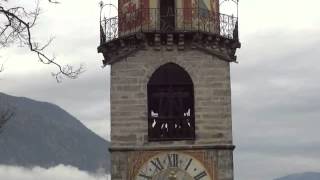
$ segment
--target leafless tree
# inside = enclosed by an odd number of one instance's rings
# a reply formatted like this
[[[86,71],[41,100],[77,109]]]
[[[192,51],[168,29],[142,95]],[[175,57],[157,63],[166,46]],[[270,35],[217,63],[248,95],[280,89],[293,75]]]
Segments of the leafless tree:
[[[14,110],[10,108],[7,108],[3,110],[0,110],[0,134],[2,131],[2,129],[7,122],[8,121],[14,116]]]
[[[36,23],[40,12],[39,3],[40,0],[37,0],[36,8],[29,10],[22,6],[13,6],[9,4],[10,0],[0,0],[0,47],[7,47],[13,44],[17,44],[28,47],[30,51],[36,54],[38,58],[41,63],[54,65],[58,69],[56,73],[51,73],[56,79],[59,82],[65,77],[73,79],[77,78],[83,71],[83,67],[81,64],[77,69],[70,65],[62,65],[55,61],[55,56],[49,56],[45,53],[45,49],[49,46],[52,41],[52,38],[41,46],[39,42],[35,42],[33,37],[32,30]],[[60,2],[52,0],[48,0],[48,3],[58,4]],[[0,72],[3,71],[3,65],[0,65]]]

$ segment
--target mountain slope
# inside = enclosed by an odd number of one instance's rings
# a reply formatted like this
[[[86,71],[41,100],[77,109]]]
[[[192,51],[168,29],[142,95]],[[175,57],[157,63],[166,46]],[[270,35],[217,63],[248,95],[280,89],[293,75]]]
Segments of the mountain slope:
[[[0,164],[26,166],[32,166],[51,167],[60,164],[72,165],[82,170],[93,172],[100,168],[109,168],[108,157],[108,142],[95,134],[87,128],[77,119],[56,105],[44,102],[40,102],[25,98],[10,96],[0,93],[0,108],[3,109],[9,107],[14,110],[15,116],[6,123],[0,135]]]
[[[283,177],[276,179],[274,180],[320,180],[320,173],[312,172],[306,172],[304,173],[294,174]]]

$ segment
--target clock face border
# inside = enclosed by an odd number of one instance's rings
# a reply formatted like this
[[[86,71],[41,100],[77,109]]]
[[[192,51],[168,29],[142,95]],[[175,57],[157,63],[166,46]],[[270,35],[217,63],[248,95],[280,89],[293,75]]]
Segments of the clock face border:
[[[208,158],[206,154],[206,151],[200,150],[202,151],[186,150],[166,150],[164,151],[138,151],[130,152],[128,156],[128,179],[131,180],[135,180],[137,175],[138,175],[142,167],[147,163],[154,157],[159,156],[163,154],[174,153],[180,154],[184,154],[191,157],[199,162],[205,169],[208,174],[208,175],[212,180],[216,180],[216,168],[214,164],[213,159]]]

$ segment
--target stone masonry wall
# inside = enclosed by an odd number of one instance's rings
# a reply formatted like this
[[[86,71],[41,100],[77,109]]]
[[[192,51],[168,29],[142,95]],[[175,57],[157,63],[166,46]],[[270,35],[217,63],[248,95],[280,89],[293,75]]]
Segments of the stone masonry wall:
[[[126,59],[113,63],[111,69],[111,138],[112,146],[155,146],[163,144],[177,145],[194,144],[198,145],[215,144],[232,144],[231,106],[230,73],[230,68],[229,63],[218,59],[218,58],[207,54],[198,50],[191,50],[179,51],[175,50],[171,51],[164,50],[156,51],[152,49],[142,50],[131,56]],[[153,72],[160,66],[169,62],[173,62],[184,68],[190,75],[194,84],[195,108],[196,141],[157,142],[148,142],[148,138],[147,91],[147,83]]]

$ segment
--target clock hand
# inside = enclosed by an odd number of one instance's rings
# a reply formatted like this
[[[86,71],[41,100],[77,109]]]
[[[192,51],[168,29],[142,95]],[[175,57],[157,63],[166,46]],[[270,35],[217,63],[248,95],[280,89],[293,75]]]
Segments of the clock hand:
[[[177,180],[176,176],[176,172],[175,171],[171,171],[169,176],[168,179],[169,180]]]

